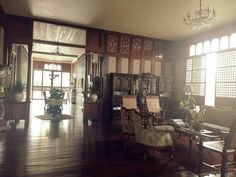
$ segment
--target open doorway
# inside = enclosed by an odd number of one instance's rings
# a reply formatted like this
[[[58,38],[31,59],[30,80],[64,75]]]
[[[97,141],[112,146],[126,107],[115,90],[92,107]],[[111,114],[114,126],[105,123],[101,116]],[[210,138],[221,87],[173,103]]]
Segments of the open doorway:
[[[72,91],[75,87],[75,83],[77,75],[75,72],[74,65],[77,61],[80,56],[84,55],[85,51],[86,30],[65,26],[36,21],[34,22],[33,41],[33,47],[32,58],[33,62],[32,81],[32,91],[31,95],[33,100],[37,100],[44,99],[44,95],[43,92],[46,92],[46,96],[48,97],[51,90],[54,89],[58,89],[62,90],[65,94],[64,98],[71,102],[72,96]]]

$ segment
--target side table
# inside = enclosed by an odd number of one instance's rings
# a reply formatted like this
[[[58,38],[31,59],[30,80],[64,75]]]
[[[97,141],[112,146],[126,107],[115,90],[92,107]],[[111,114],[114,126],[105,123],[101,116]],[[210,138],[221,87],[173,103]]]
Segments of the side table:
[[[83,120],[85,121],[90,120],[98,122],[101,122],[102,120],[102,101],[93,102],[85,101],[84,100],[84,105]]]

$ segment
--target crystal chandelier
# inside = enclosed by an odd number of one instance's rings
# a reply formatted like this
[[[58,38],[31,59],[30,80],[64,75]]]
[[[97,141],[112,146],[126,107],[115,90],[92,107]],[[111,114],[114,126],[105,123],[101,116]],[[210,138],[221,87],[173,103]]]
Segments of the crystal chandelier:
[[[206,8],[205,9],[201,7],[201,0],[200,1],[200,9],[194,11],[192,15],[188,12],[186,16],[183,17],[183,22],[189,27],[194,30],[199,30],[205,27],[208,27],[213,24],[216,20],[216,12],[214,8],[209,8],[209,6]]]

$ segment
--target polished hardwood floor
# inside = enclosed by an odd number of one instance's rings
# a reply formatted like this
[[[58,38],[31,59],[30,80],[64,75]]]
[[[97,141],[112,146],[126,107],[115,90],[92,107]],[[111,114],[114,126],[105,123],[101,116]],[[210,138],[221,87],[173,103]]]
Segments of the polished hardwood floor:
[[[22,121],[15,127],[10,128],[8,131],[0,133],[0,177],[77,177],[194,177],[198,176],[183,166],[176,160],[169,160],[169,158],[161,153],[157,159],[151,159],[143,160],[142,155],[136,152],[131,148],[124,148],[121,138],[121,130],[120,125],[116,124],[112,125],[95,123],[88,121],[85,124],[82,119],[82,115],[78,108],[69,104],[64,105],[64,113],[73,115],[74,119],[62,120],[58,122],[46,120],[42,120],[34,117],[43,113],[44,102],[40,101],[33,101],[32,105],[30,125],[28,129],[24,129]],[[212,177],[216,175],[209,175]]]

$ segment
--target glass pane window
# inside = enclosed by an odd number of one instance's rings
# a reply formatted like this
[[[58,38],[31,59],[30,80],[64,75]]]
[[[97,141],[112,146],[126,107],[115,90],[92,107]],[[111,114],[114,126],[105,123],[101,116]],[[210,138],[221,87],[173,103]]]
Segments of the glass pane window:
[[[206,41],[204,42],[203,53],[206,54],[210,52],[210,46],[211,48],[210,41]]]
[[[210,106],[215,106],[215,90],[216,82],[215,84],[216,78],[216,69],[217,57],[216,53],[212,53],[214,54],[209,54],[207,55],[206,68],[206,80],[205,97],[205,105]]]
[[[217,61],[217,69],[216,88],[216,95],[217,97],[221,97],[236,98],[236,50],[232,50],[234,51],[228,51],[218,54]]]
[[[236,33],[233,33],[230,37],[230,48],[236,48]]]
[[[195,50],[195,45],[191,45],[189,51],[189,56],[195,56],[195,52],[196,48]]]
[[[228,36],[223,36],[220,41],[220,50],[223,50],[228,48],[229,46],[229,40]]]
[[[61,69],[61,65],[57,65],[56,67],[57,68],[55,69],[60,71]]]
[[[62,87],[70,87],[70,73],[66,72],[62,72]]]
[[[34,70],[34,80],[33,78],[34,82],[33,85],[36,86],[41,86],[42,84],[42,71],[38,70]]]
[[[42,96],[41,91],[34,90],[33,93],[33,99],[42,99]]]
[[[196,55],[201,55],[202,53],[203,47],[202,43],[198,43],[196,46]]]
[[[43,71],[43,86],[51,86],[51,81],[50,77],[51,75],[51,71]]]
[[[53,72],[54,79],[53,80],[53,87],[61,87],[61,72]]]
[[[212,40],[211,43],[211,51],[214,52],[218,51],[219,49],[219,40],[220,39],[216,38]]]
[[[49,65],[48,64],[44,64],[44,69],[47,70],[49,69]]]

